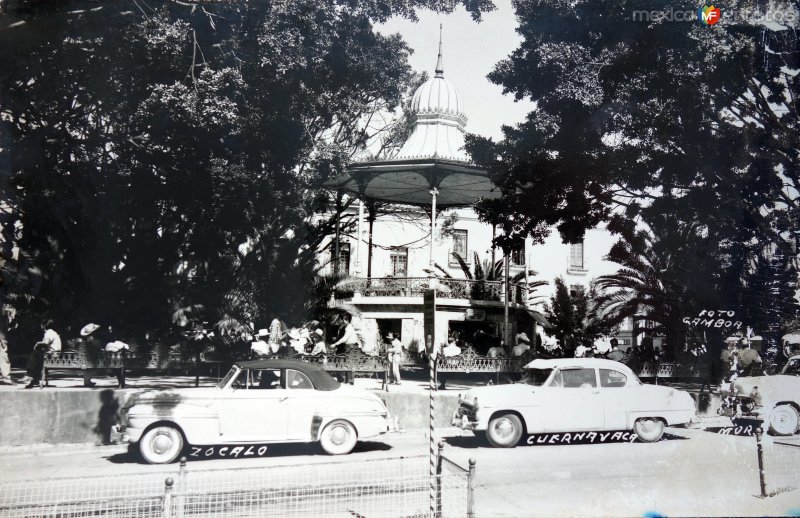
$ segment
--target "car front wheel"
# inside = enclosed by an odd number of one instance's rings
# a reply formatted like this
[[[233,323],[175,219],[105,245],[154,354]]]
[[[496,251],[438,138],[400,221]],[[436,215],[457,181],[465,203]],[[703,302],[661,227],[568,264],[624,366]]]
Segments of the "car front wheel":
[[[324,451],[331,455],[340,455],[350,453],[355,446],[357,441],[357,432],[352,424],[343,420],[335,420],[325,426],[320,436],[320,443]]]
[[[797,410],[793,406],[786,404],[775,406],[770,416],[769,423],[769,430],[772,434],[779,435],[791,435],[795,433],[800,425],[800,415]]]
[[[490,420],[486,435],[487,439],[493,446],[506,448],[515,447],[519,441],[523,433],[523,426],[519,417],[510,413],[506,413],[498,416]]]
[[[152,428],[145,433],[139,441],[139,450],[143,459],[150,464],[163,464],[173,462],[180,454],[184,448],[184,442],[183,437],[180,431],[174,427],[167,425],[163,425]]]
[[[664,422],[657,418],[649,417],[638,419],[634,424],[634,431],[639,439],[644,442],[656,442],[662,438],[665,428]]]

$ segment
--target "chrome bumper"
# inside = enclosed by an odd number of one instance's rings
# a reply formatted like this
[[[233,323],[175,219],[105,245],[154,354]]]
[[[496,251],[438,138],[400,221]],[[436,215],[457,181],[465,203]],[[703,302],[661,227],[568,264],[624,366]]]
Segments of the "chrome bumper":
[[[478,423],[473,421],[470,421],[467,415],[459,415],[459,411],[455,412],[451,421],[451,425],[465,430],[474,430]]]
[[[129,437],[125,431],[125,427],[119,425],[115,425],[111,427],[110,442],[116,443],[129,442]]]

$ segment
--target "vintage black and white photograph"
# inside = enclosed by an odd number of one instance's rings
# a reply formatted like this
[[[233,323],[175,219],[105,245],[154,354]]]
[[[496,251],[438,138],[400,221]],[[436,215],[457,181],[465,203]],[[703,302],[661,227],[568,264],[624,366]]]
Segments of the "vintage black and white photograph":
[[[793,0],[155,0],[0,0],[0,518],[442,518],[800,516],[800,4]]]

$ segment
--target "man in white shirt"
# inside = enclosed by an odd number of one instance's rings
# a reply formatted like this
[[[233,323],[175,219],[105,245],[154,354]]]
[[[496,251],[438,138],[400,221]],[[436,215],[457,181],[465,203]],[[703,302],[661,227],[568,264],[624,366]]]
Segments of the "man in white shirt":
[[[44,361],[44,357],[47,352],[57,352],[61,351],[61,339],[57,332],[51,328],[52,324],[50,321],[44,321],[41,326],[44,331],[44,335],[41,341],[36,343],[33,350],[29,356],[27,366],[27,375],[32,379],[24,388],[29,389],[40,384]]]
[[[352,318],[349,314],[345,314],[343,318],[345,325],[344,333],[340,339],[332,343],[330,346],[336,352],[338,345],[344,345],[344,353],[349,354],[358,350],[360,344],[356,330],[352,323]],[[354,376],[352,371],[348,370],[344,372],[345,382],[350,384],[354,384]]]

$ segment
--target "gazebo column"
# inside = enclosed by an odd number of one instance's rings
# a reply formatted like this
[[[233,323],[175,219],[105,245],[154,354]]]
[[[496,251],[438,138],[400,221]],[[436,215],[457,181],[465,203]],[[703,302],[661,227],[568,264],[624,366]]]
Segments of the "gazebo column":
[[[436,282],[434,252],[434,245],[436,226],[436,203],[438,191],[435,187],[430,191],[431,197],[431,237],[429,255],[429,288],[434,289],[437,287]]]
[[[356,241],[355,256],[355,264],[354,271],[355,277],[361,277],[362,272],[361,269],[361,262],[360,253],[362,237],[362,233],[364,213],[364,205],[363,200],[359,199],[359,206]]]

